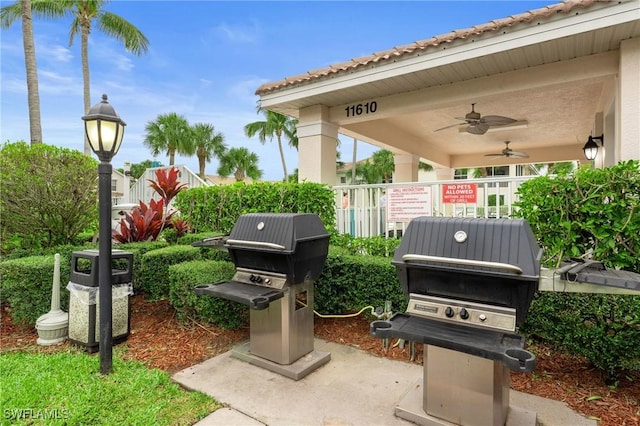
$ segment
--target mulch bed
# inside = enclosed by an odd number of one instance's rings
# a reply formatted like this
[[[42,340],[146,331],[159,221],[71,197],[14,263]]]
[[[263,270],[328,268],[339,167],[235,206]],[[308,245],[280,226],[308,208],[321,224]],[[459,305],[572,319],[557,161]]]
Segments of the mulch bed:
[[[606,386],[597,370],[586,360],[565,354],[543,344],[536,343],[527,348],[537,355],[537,369],[530,373],[511,373],[511,389],[564,402],[575,411],[587,417],[597,419],[599,426],[640,426],[640,372],[624,372],[615,388]],[[175,318],[175,311],[166,301],[146,302],[143,296],[137,295],[132,297],[131,332],[125,343],[124,358],[143,362],[150,367],[173,373],[206,360],[216,355],[227,351],[235,345],[249,338],[249,329],[225,330],[218,327],[200,324],[193,322],[182,324]],[[370,317],[361,316],[341,319],[315,317],[315,334],[318,338],[355,347],[377,356],[422,364],[422,345],[416,345],[414,360],[410,360],[409,346],[401,347],[392,342],[386,351],[381,340],[373,337],[369,334]],[[49,353],[69,348],[70,342],[48,347],[36,346],[37,332],[34,328],[14,325],[11,319],[10,310],[3,306],[0,329],[0,353],[21,350]]]

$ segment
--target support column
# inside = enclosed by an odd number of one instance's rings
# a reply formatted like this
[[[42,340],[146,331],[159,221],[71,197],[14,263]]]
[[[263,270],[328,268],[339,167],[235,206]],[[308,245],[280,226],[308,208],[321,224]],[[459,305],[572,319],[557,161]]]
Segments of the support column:
[[[619,83],[618,122],[616,135],[619,141],[619,148],[617,156],[617,161],[623,161],[635,159],[640,159],[640,118],[640,104],[638,100],[640,97],[640,38],[633,38],[631,39],[623,40],[620,45]]]
[[[394,162],[395,168],[393,176],[393,183],[408,182],[418,182],[418,168],[420,157],[410,154],[394,154]]]
[[[435,171],[436,173],[437,180],[452,180],[454,176],[454,170],[450,168],[440,167],[436,167]]]
[[[301,109],[297,126],[299,163],[298,168],[298,182],[307,181],[335,185],[337,180],[336,173],[336,151],[338,132],[338,126],[328,121],[329,113],[327,106],[318,105]]]

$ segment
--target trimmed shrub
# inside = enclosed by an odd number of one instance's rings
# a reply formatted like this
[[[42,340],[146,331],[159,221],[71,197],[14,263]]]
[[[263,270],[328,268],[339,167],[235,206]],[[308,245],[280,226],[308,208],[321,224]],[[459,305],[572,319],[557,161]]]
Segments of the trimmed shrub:
[[[148,252],[166,247],[168,247],[168,243],[159,241],[153,242],[138,242],[113,245],[113,249],[125,251],[133,253],[133,272],[132,283],[134,292],[143,292],[142,285],[142,259],[144,254]]]
[[[335,200],[332,188],[326,185],[317,183],[259,182],[248,184],[239,181],[233,184],[191,188],[180,192],[174,201],[174,205],[180,210],[181,216],[187,220],[194,232],[206,232],[217,231],[229,234],[241,214],[257,212],[266,213],[272,212],[277,213],[283,212],[298,213],[315,213],[319,215],[324,225],[331,234],[335,232]]]
[[[611,267],[640,272],[640,161],[629,161],[601,169],[581,168],[575,171],[573,175],[553,177],[541,176],[523,183],[518,190],[520,201],[514,204],[520,208],[514,213],[529,222],[543,249],[544,263],[550,267],[557,267],[564,258],[576,257],[591,253],[592,257]]]
[[[169,297],[169,279],[168,272],[170,266],[184,262],[200,259],[200,250],[196,247],[176,245],[150,251],[142,255],[140,278],[141,280],[141,291],[151,300],[165,299]]]
[[[535,296],[522,331],[566,348],[572,353],[584,356],[597,368],[602,371],[605,379],[609,384],[614,384],[621,369],[640,370],[640,320],[638,316],[640,309],[640,296],[630,295],[585,294],[569,293],[540,292]]]
[[[211,284],[231,279],[236,271],[233,262],[198,260],[174,265],[169,267],[169,277],[170,287],[169,298],[171,305],[175,308],[178,319],[182,320],[191,319],[202,320],[229,329],[242,327],[248,324],[248,307],[236,302],[226,300],[221,298],[195,294],[194,286],[204,284]]]
[[[53,278],[55,261],[54,256],[32,256],[0,262],[0,287],[1,303],[8,302],[11,307],[12,318],[15,322],[27,325],[34,325],[40,316],[50,311],[51,306]],[[60,293],[61,309],[68,311],[69,293],[66,289],[70,274],[70,259],[61,255],[60,264]]]
[[[406,301],[395,268],[390,262],[388,258],[373,256],[353,256],[340,254],[338,250],[331,250],[321,274],[315,285],[315,309],[322,314],[342,314],[359,310],[366,306],[383,307],[386,300],[392,301],[392,311],[397,312],[406,310]]]
[[[349,234],[341,234],[339,235],[332,235],[331,240],[331,244],[343,248],[349,253],[353,255],[367,255],[385,257],[393,257],[394,251],[402,240],[398,238],[386,238],[382,236],[368,237],[354,237]]]

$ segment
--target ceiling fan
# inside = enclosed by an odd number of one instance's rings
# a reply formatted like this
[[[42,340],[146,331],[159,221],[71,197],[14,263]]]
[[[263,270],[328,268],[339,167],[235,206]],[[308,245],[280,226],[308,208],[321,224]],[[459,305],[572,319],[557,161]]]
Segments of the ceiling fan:
[[[486,154],[485,156],[494,158],[503,157],[512,158],[510,157],[519,158],[529,158],[529,155],[523,152],[513,151],[509,146],[510,141],[505,141],[506,147],[500,153]]]
[[[465,117],[455,117],[456,119],[465,121],[464,122],[451,125],[435,130],[436,132],[439,131],[457,126],[467,125],[466,132],[473,134],[480,135],[484,134],[493,126],[502,126],[516,122],[517,120],[507,117],[495,115],[481,116],[481,113],[475,111],[475,103],[471,103],[472,111],[466,114]]]

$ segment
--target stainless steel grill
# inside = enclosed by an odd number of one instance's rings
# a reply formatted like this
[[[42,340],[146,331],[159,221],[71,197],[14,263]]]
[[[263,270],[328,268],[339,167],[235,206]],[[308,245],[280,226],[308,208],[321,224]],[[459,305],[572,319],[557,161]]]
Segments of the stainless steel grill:
[[[528,224],[521,220],[499,219],[470,219],[421,217],[411,221],[392,259],[409,304],[406,312],[396,314],[387,321],[374,321],[371,325],[371,333],[378,338],[399,338],[424,344],[424,363],[422,409],[417,412],[396,407],[396,414],[421,424],[505,425],[509,411],[509,370],[525,372],[535,369],[535,356],[524,349],[524,337],[516,333],[516,327],[524,321],[538,283],[542,251],[538,246]]]
[[[278,214],[256,213],[241,215],[227,239],[215,242],[215,246],[222,246],[227,249],[236,267],[236,271],[232,280],[213,284],[195,286],[195,294],[218,297],[248,305],[250,309],[250,336],[249,349],[250,355],[269,362],[260,362],[261,366],[269,368],[271,363],[282,365],[290,365],[313,350],[313,316],[314,282],[320,275],[328,253],[329,234],[316,214]]]

